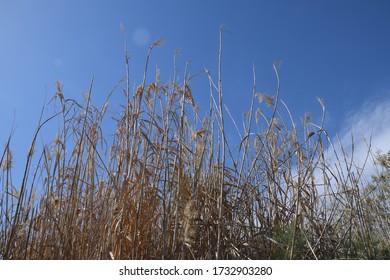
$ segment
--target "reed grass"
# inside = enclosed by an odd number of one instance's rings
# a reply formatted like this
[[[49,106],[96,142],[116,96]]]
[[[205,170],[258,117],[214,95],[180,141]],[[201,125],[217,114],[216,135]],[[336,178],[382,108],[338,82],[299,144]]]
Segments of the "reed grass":
[[[131,94],[127,52],[125,47],[126,76],[117,86],[124,85],[125,102],[110,122],[115,132],[107,137],[102,124],[106,117],[111,91],[101,109],[93,105],[93,78],[83,101],[67,99],[60,83],[56,83],[56,94],[52,101],[58,110],[51,118],[39,120],[26,160],[21,186],[17,188],[12,184],[12,132],[1,156],[0,259],[383,259],[390,258],[389,187],[387,154],[377,156],[379,166],[385,169],[370,183],[364,178],[362,169],[356,167],[352,156],[343,151],[337,152],[324,126],[325,106],[321,99],[322,118],[319,124],[313,124],[308,116],[297,124],[280,95],[279,63],[273,64],[277,80],[276,96],[259,94],[256,89],[256,73],[253,69],[253,95],[241,129],[233,118],[240,144],[235,148],[227,141],[225,124],[230,113],[224,106],[222,84],[222,32],[221,28],[218,80],[215,85],[212,75],[206,70],[210,86],[210,108],[204,117],[200,116],[191,88],[191,77],[185,70],[183,83],[161,81],[157,70],[154,82],[147,82],[148,62],[153,49],[161,44],[159,40],[150,46],[145,66],[143,83]],[[40,149],[36,149],[36,140],[45,125],[55,119],[61,124],[55,136]],[[331,162],[326,158],[329,151],[335,154],[338,162]],[[30,166],[33,159],[38,161],[37,167]]]

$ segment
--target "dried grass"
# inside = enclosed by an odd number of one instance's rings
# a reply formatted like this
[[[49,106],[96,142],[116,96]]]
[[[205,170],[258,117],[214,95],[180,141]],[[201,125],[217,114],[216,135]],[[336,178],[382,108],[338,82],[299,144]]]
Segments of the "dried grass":
[[[94,107],[92,100],[93,92],[93,78],[83,103],[66,98],[61,83],[56,83],[57,92],[52,101],[59,105],[59,111],[45,121],[40,120],[28,154],[21,187],[17,189],[12,185],[12,132],[1,157],[0,259],[280,259],[389,258],[389,244],[388,193],[366,183],[359,168],[354,168],[354,161],[344,152],[336,154],[339,162],[327,162],[325,152],[333,147],[324,127],[325,107],[322,101],[323,117],[320,124],[313,124],[307,116],[301,124],[295,123],[288,108],[279,95],[280,82],[277,62],[274,67],[278,82],[276,97],[257,93],[255,69],[252,101],[242,129],[234,122],[240,141],[239,147],[231,147],[226,138],[221,69],[222,51],[222,32],[221,28],[220,62],[217,87],[207,70],[210,86],[210,106],[208,114],[202,119],[199,115],[187,70],[183,84],[160,82],[158,69],[155,82],[146,83],[148,61],[153,48],[161,44],[158,40],[149,49],[142,83],[131,95],[127,52],[125,48],[126,70],[124,97],[126,101],[111,123],[116,127],[114,134],[107,137],[102,125],[112,91],[101,108]],[[43,126],[53,119],[57,119],[61,125],[52,142],[46,144],[40,149],[36,149],[36,139]],[[32,160],[37,161],[37,167],[32,168]]]

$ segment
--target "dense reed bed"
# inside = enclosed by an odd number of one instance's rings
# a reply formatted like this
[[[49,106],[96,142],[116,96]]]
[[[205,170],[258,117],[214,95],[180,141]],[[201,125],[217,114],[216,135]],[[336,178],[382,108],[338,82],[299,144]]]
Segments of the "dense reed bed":
[[[297,124],[280,96],[278,63],[273,64],[277,82],[275,96],[257,93],[255,72],[252,98],[241,129],[224,108],[221,68],[222,42],[220,46],[220,60],[218,78],[205,71],[209,81],[210,108],[204,116],[200,115],[191,90],[191,76],[185,73],[183,82],[179,84],[175,81],[164,82],[160,80],[158,70],[154,81],[147,82],[148,63],[152,50],[162,42],[158,41],[150,46],[143,81],[134,92],[130,92],[130,84],[128,59],[125,51],[127,74],[117,87],[122,87],[125,101],[120,112],[106,117],[110,94],[101,108],[94,107],[93,79],[83,101],[67,99],[59,81],[54,99],[57,111],[52,117],[40,120],[25,162],[25,170],[21,186],[12,186],[12,134],[1,155],[0,259],[381,259],[390,257],[389,188],[389,154],[376,155],[377,165],[382,168],[373,181],[367,181],[363,174],[364,166],[356,167],[352,156],[335,148],[324,126],[325,108],[323,101],[319,99],[323,117],[319,124],[312,123],[308,116]],[[36,140],[43,127],[54,120],[61,124],[51,141],[39,148]],[[227,141],[226,121],[233,122],[237,129],[238,145],[234,146]],[[102,124],[104,119],[110,123],[114,133],[109,135]],[[328,161],[329,154],[338,161]],[[31,166],[34,159],[38,166]]]

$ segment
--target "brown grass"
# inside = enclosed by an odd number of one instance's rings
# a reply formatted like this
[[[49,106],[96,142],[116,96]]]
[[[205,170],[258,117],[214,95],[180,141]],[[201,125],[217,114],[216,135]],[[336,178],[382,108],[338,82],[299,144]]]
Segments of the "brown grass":
[[[56,83],[57,93],[53,100],[61,108],[51,118],[39,121],[27,158],[21,188],[15,188],[12,183],[12,132],[1,157],[0,259],[281,259],[390,258],[388,204],[389,194],[388,179],[378,176],[377,183],[369,184],[365,181],[362,172],[345,152],[336,153],[337,163],[327,161],[326,155],[333,145],[324,127],[325,107],[322,100],[323,116],[320,124],[313,124],[308,117],[300,124],[295,123],[288,108],[279,95],[280,82],[277,63],[273,66],[277,77],[277,92],[275,96],[259,95],[256,90],[256,74],[254,69],[254,84],[251,104],[242,129],[232,120],[238,131],[239,145],[233,148],[226,138],[225,123],[226,111],[223,101],[221,66],[222,54],[222,34],[221,30],[220,63],[217,86],[207,71],[210,84],[210,109],[203,119],[199,114],[191,89],[191,78],[186,72],[183,84],[160,81],[158,73],[154,82],[146,82],[148,62],[153,48],[158,46],[160,42],[150,45],[142,83],[131,95],[127,53],[125,52],[127,74],[120,85],[125,84],[124,95],[126,101],[110,123],[115,126],[115,134],[106,136],[102,123],[105,118],[112,91],[101,108],[93,106],[93,79],[83,102],[67,99],[60,83]],[[61,124],[53,140],[40,149],[36,148],[36,140],[45,124],[56,118]],[[36,169],[31,166],[33,159],[38,162]]]

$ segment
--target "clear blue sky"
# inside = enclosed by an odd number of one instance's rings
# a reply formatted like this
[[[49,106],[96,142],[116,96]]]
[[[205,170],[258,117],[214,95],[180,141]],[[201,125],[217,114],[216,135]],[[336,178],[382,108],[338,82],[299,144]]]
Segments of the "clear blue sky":
[[[158,38],[164,38],[166,42],[164,46],[154,50],[151,69],[157,60],[165,81],[173,75],[173,55],[175,47],[183,49],[177,63],[181,76],[187,59],[193,61],[190,68],[192,73],[200,73],[206,67],[216,74],[218,59],[218,31],[221,24],[225,25],[230,32],[224,34],[223,74],[225,102],[237,117],[249,107],[252,88],[252,63],[257,67],[257,90],[274,95],[277,82],[271,65],[276,58],[283,62],[280,74],[282,82],[281,97],[286,101],[297,121],[306,111],[318,118],[322,110],[315,98],[324,97],[328,111],[328,127],[333,137],[337,133],[346,138],[351,131],[362,137],[373,130],[376,148],[390,149],[390,112],[390,1],[367,1],[249,1],[245,0],[233,1],[115,1],[111,0],[91,1],[66,0],[60,1],[0,0],[0,145],[4,145],[15,118],[16,130],[12,144],[16,164],[23,163],[37,123],[42,105],[55,95],[55,80],[62,81],[66,98],[82,99],[82,94],[88,89],[91,76],[95,76],[93,97],[96,104],[101,104],[109,91],[124,74],[123,35],[120,31],[120,22],[126,27],[131,70],[131,86],[137,86],[141,81],[148,45]],[[208,91],[193,91],[195,100],[203,109],[208,107]],[[207,78],[203,75],[195,82],[209,87]]]

